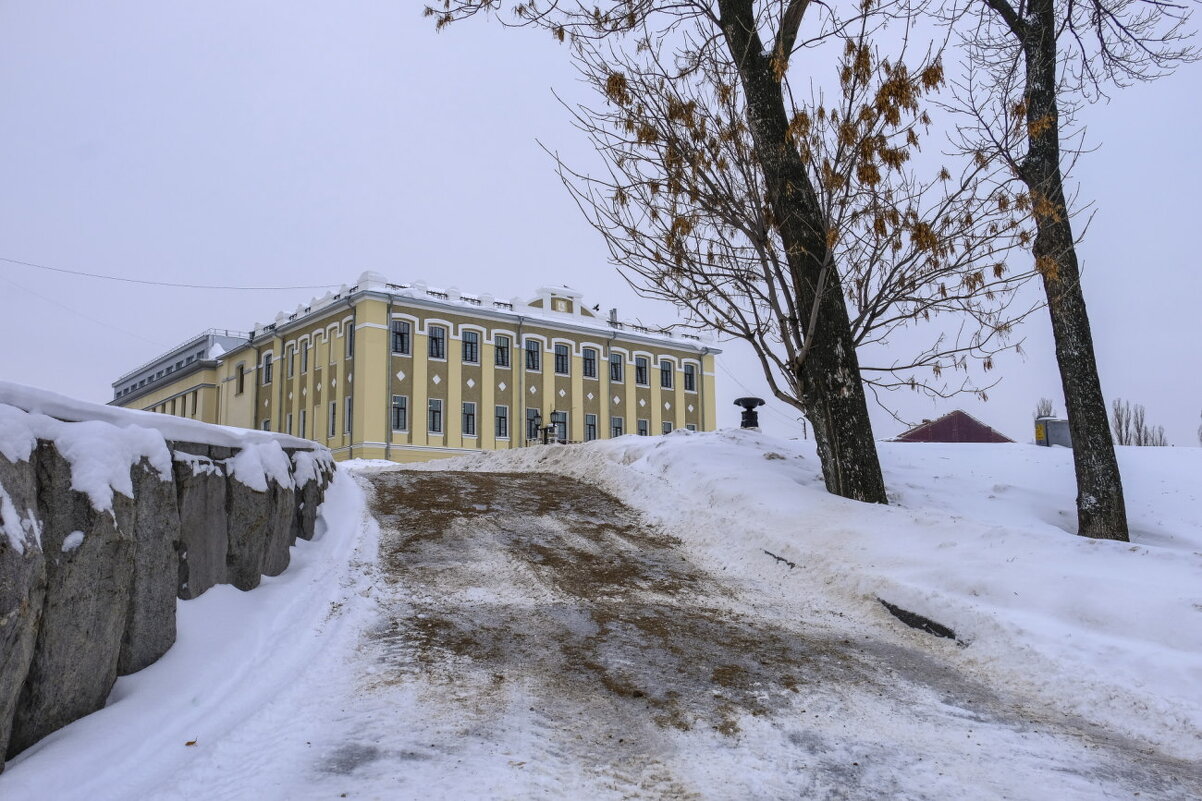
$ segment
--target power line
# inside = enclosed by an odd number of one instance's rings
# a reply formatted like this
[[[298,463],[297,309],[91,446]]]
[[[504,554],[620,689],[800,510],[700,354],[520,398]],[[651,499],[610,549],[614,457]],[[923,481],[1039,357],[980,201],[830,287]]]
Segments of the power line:
[[[0,276],[0,280],[19,290],[23,291],[46,302],[56,306],[80,318],[102,326],[153,345],[160,348],[165,347],[160,343],[135,333],[90,316],[58,301],[36,292],[14,282],[7,278]]]
[[[210,290],[265,291],[330,289],[338,285],[333,284],[319,285],[273,286],[243,286],[178,283],[129,278],[66,269],[13,259],[0,256],[0,261],[12,264],[63,274],[118,282],[165,287]]]

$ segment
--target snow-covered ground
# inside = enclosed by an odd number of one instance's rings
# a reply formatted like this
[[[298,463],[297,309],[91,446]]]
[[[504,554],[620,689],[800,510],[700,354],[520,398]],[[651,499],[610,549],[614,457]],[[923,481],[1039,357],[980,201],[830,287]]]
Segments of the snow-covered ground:
[[[1024,699],[1053,730],[1058,723],[1112,737],[1150,759],[1202,760],[1202,449],[1119,449],[1133,534],[1131,544],[1084,540],[1073,535],[1073,478],[1069,451],[1021,445],[881,444],[892,506],[868,506],[828,496],[811,445],[745,431],[634,437],[579,446],[544,447],[444,461],[428,470],[527,471],[573,476],[610,492],[680,539],[687,558],[740,589],[744,613],[751,609],[770,622],[801,618],[849,640],[892,643],[995,691],[1000,697]],[[219,587],[180,605],[178,644],[146,671],[120,679],[106,708],[46,738],[8,764],[0,778],[0,799],[487,798],[481,787],[505,797],[579,797],[565,785],[521,785],[528,719],[508,719],[511,742],[491,745],[482,736],[491,726],[478,718],[462,749],[440,762],[434,740],[402,755],[409,775],[439,783],[385,794],[380,777],[358,768],[364,753],[346,749],[347,732],[393,737],[462,731],[438,719],[455,711],[394,683],[384,694],[364,693],[380,663],[363,642],[381,614],[376,523],[365,516],[364,493],[353,477],[395,467],[376,463],[343,464],[322,509],[323,533],[313,542],[297,542],[290,569],[253,592]],[[951,707],[940,732],[890,719],[905,714],[905,704],[861,691],[855,704],[836,712],[817,707],[829,736],[837,722],[847,747],[844,773],[805,786],[821,790],[815,798],[1111,798],[1116,784],[1069,774],[1057,767],[1072,752],[1063,740],[1039,731],[981,724],[954,770],[906,767],[909,784],[891,785],[880,777],[854,791],[839,790],[861,758],[851,744],[895,736],[927,738],[900,744],[907,754],[948,754],[972,720],[956,720]],[[696,753],[676,755],[691,766],[703,798],[735,798],[734,786],[775,798],[771,772],[813,770],[826,763],[809,751],[808,768],[781,748],[766,719],[744,721],[743,734],[680,736]],[[953,628],[962,645],[903,627],[877,601],[879,597]],[[496,772],[454,771],[457,760],[491,749]],[[1143,797],[1188,798],[1191,791],[1172,782],[1144,788]],[[897,757],[878,752],[878,769],[902,771]],[[723,771],[740,771],[740,783],[723,784]],[[511,772],[513,793],[496,793]]]
[[[1075,537],[1075,484],[1070,450],[1027,445],[879,443],[892,506],[865,505],[826,494],[813,444],[735,429],[711,433],[676,432],[665,437],[626,437],[582,447],[539,448],[476,456],[431,466],[437,469],[532,470],[563,473],[596,483],[682,537],[712,567],[759,579],[776,572],[781,595],[803,595],[843,618],[851,632],[896,625],[875,600],[880,598],[949,626],[968,647],[947,654],[952,663],[986,677],[991,685],[1038,695],[1052,708],[1099,722],[1181,758],[1202,760],[1202,448],[1118,448],[1132,533],[1130,544]],[[765,555],[764,550],[796,564],[791,570]]]

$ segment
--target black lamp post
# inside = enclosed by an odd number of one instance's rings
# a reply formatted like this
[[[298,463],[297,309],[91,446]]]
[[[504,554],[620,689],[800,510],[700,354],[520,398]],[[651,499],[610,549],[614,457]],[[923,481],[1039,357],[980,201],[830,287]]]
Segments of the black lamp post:
[[[759,428],[758,414],[755,409],[766,404],[763,399],[756,397],[744,397],[735,400],[734,404],[743,408],[741,423],[741,428]]]

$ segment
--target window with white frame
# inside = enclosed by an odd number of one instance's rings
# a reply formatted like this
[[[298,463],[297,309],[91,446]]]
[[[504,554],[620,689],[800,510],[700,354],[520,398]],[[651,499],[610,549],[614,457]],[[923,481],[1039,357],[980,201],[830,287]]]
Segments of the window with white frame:
[[[500,335],[494,336],[495,366],[505,368],[510,367],[511,361],[511,341],[508,336]]]
[[[478,364],[480,360],[479,355],[479,333],[472,330],[466,330],[462,332],[462,359],[464,363],[473,364]]]
[[[640,436],[649,436],[649,421],[646,419],[637,419],[637,434]]]
[[[331,438],[336,436],[337,430],[336,422],[337,420],[337,401],[330,401],[329,406],[328,432],[327,436]]]
[[[352,412],[352,397],[347,395],[344,400],[343,425],[344,433],[348,434],[348,435],[352,433],[352,421],[353,417]]]
[[[649,363],[647,357],[635,357],[635,384],[641,386],[649,386],[648,373],[648,367]]]
[[[289,436],[293,434],[293,413],[289,412],[286,416],[286,432]]]
[[[555,366],[554,364],[555,373],[561,375],[568,375],[570,368],[570,350],[568,345],[564,344],[555,344],[554,349]]]
[[[597,378],[597,350],[593,348],[584,348],[582,351],[582,373],[584,378]]]
[[[303,409],[300,411],[299,424],[299,429],[298,434],[302,439],[307,438],[307,410]]]
[[[695,365],[687,362],[684,366],[684,390],[690,392],[696,391],[696,380]]]
[[[613,416],[611,419],[611,437],[621,437],[624,433],[624,421],[622,417],[618,416]]]
[[[525,361],[526,369],[534,371],[541,371],[541,343],[537,340],[528,338],[525,342]]]
[[[565,411],[552,411],[550,418],[550,422],[554,429],[553,434],[554,438],[562,442],[566,442],[568,438],[568,413]]]
[[[447,332],[446,328],[439,326],[429,326],[428,331],[428,357],[432,359],[446,359],[446,340]]]
[[[622,354],[618,353],[611,353],[609,357],[609,369],[610,381],[621,383],[624,379],[624,358]]]
[[[411,326],[409,322],[404,320],[393,320],[391,324],[391,347],[392,353],[400,355],[410,355],[411,351]]]
[[[661,359],[660,364],[660,376],[661,388],[670,389],[673,387],[673,366],[672,362],[666,359]]]
[[[662,424],[662,433],[666,435],[671,433],[673,429],[673,424],[669,421],[664,421]]]
[[[596,414],[585,414],[585,441],[592,441],[597,439],[597,427],[598,419]]]
[[[406,431],[408,428],[408,400],[407,396],[397,395],[392,396],[391,419],[391,423],[393,431]]]
[[[352,359],[354,354],[355,330],[353,323],[347,323],[345,327],[345,333],[344,335],[346,340],[345,359]]]
[[[500,439],[505,439],[509,437],[509,411],[507,406],[503,405],[499,405],[495,407],[496,432],[495,436]]]
[[[438,434],[443,434],[443,403],[441,399],[429,399],[428,404],[428,429],[429,433]]]
[[[261,375],[261,382],[263,385],[270,384],[273,379],[273,354],[269,352],[263,355]]]
[[[466,436],[476,437],[476,404],[473,402],[464,402],[462,413],[462,434]]]
[[[307,339],[301,346],[301,374],[307,374],[309,367],[309,360],[311,343]]]

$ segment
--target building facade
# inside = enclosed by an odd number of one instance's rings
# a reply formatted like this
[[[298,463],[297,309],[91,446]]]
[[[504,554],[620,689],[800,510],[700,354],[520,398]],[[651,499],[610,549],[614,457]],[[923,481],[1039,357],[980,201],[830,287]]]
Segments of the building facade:
[[[600,317],[582,303],[580,294],[563,287],[541,289],[534,300],[500,300],[412,284],[394,284],[378,274],[365,273],[353,287],[328,295],[247,333],[209,331],[115,381],[113,405],[179,415],[214,423],[288,433],[326,444],[337,458],[381,458],[405,462],[456,455],[466,451],[523,447],[544,441],[579,442],[630,434],[665,434],[677,429],[711,430],[715,427],[714,356],[721,351],[697,337],[657,331]]]

